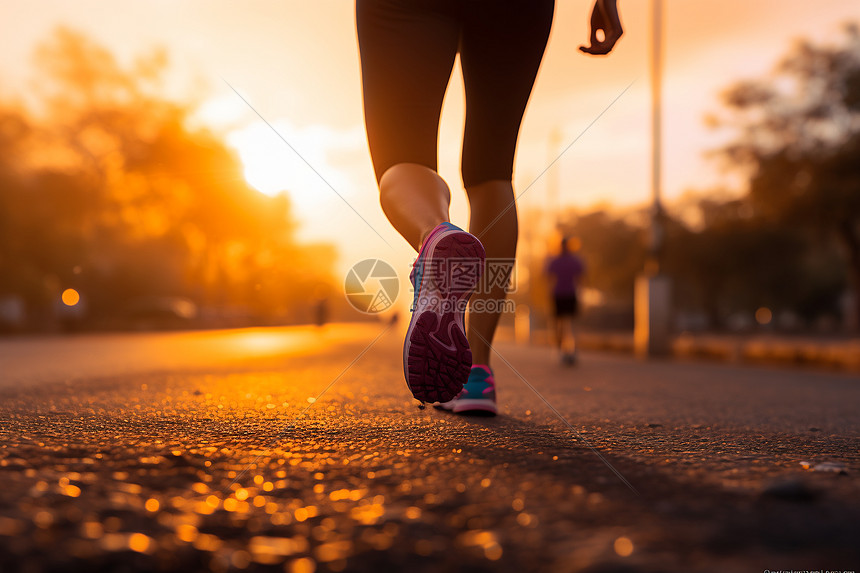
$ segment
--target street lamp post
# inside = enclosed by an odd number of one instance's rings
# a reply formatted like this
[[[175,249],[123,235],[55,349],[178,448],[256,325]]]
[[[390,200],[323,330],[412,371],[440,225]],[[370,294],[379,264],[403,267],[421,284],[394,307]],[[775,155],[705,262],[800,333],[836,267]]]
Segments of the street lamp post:
[[[652,119],[652,197],[651,234],[649,248],[650,264],[654,274],[661,271],[660,267],[663,244],[662,171],[662,100],[663,66],[663,0],[652,0],[652,38],[651,61],[651,97]]]
[[[651,96],[652,100],[652,205],[648,259],[644,271],[636,278],[634,306],[634,344],[637,355],[644,357],[664,355],[670,351],[671,295],[671,284],[668,278],[662,274],[661,263],[664,240],[664,220],[661,198],[662,176],[662,87],[663,49],[663,0],[652,0]]]

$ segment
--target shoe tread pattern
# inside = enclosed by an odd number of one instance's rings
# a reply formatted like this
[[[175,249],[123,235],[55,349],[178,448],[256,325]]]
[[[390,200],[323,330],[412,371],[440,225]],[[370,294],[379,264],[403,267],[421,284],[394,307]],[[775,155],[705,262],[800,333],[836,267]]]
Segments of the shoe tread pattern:
[[[470,293],[480,277],[481,265],[476,276],[459,283],[454,288],[449,280],[441,281],[439,296],[449,301],[449,311],[439,315],[431,311],[421,312],[419,316],[412,316],[416,323],[410,335],[408,355],[406,361],[407,384],[415,397],[424,402],[445,402],[454,398],[462,389],[468,378],[471,368],[472,356],[467,339],[457,319],[465,311]],[[434,272],[429,266],[435,262],[454,259],[473,260],[484,260],[484,248],[475,237],[467,233],[461,232],[442,237],[435,247],[431,261],[427,261],[428,268],[424,272]]]

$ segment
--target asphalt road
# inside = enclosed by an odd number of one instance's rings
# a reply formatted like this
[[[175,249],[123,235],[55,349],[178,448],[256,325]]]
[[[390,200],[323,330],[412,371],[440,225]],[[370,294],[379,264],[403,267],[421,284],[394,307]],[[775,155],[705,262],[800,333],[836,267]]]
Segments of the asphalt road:
[[[860,379],[856,376],[699,363],[643,362],[615,355],[584,354],[577,368],[562,368],[547,349],[501,345],[495,362],[502,416],[472,419],[416,406],[404,385],[399,355],[403,329],[374,325],[0,340],[0,571],[394,571],[584,571],[588,572],[842,570],[860,569]]]

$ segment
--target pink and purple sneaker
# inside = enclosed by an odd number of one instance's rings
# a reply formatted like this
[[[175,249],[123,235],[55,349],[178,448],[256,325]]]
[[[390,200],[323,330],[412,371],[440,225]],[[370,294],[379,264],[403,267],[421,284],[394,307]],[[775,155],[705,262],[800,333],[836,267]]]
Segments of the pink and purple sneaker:
[[[438,225],[424,240],[410,276],[415,290],[411,319],[404,346],[403,362],[406,381],[411,393],[421,402],[446,402],[458,395],[469,377],[472,361],[471,351],[465,335],[464,315],[468,300],[482,273],[485,255],[483,247],[476,237],[448,222]]]
[[[468,379],[462,390],[455,399],[439,405],[440,408],[458,413],[492,415],[497,414],[496,393],[494,377],[491,368],[486,365],[474,365],[471,369]]]

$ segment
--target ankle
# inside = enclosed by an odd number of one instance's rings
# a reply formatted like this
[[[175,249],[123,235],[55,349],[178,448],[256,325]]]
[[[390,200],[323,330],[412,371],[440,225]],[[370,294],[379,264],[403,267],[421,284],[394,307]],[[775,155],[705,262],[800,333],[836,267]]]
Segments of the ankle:
[[[489,361],[489,355],[483,355],[479,352],[475,352],[474,346],[472,349],[472,355],[473,359],[472,364],[474,366],[482,366],[490,368]]]
[[[433,232],[437,228],[442,224],[447,221],[443,220],[433,225],[428,228],[423,229],[420,234],[418,246],[418,250],[420,251],[426,241]]]

